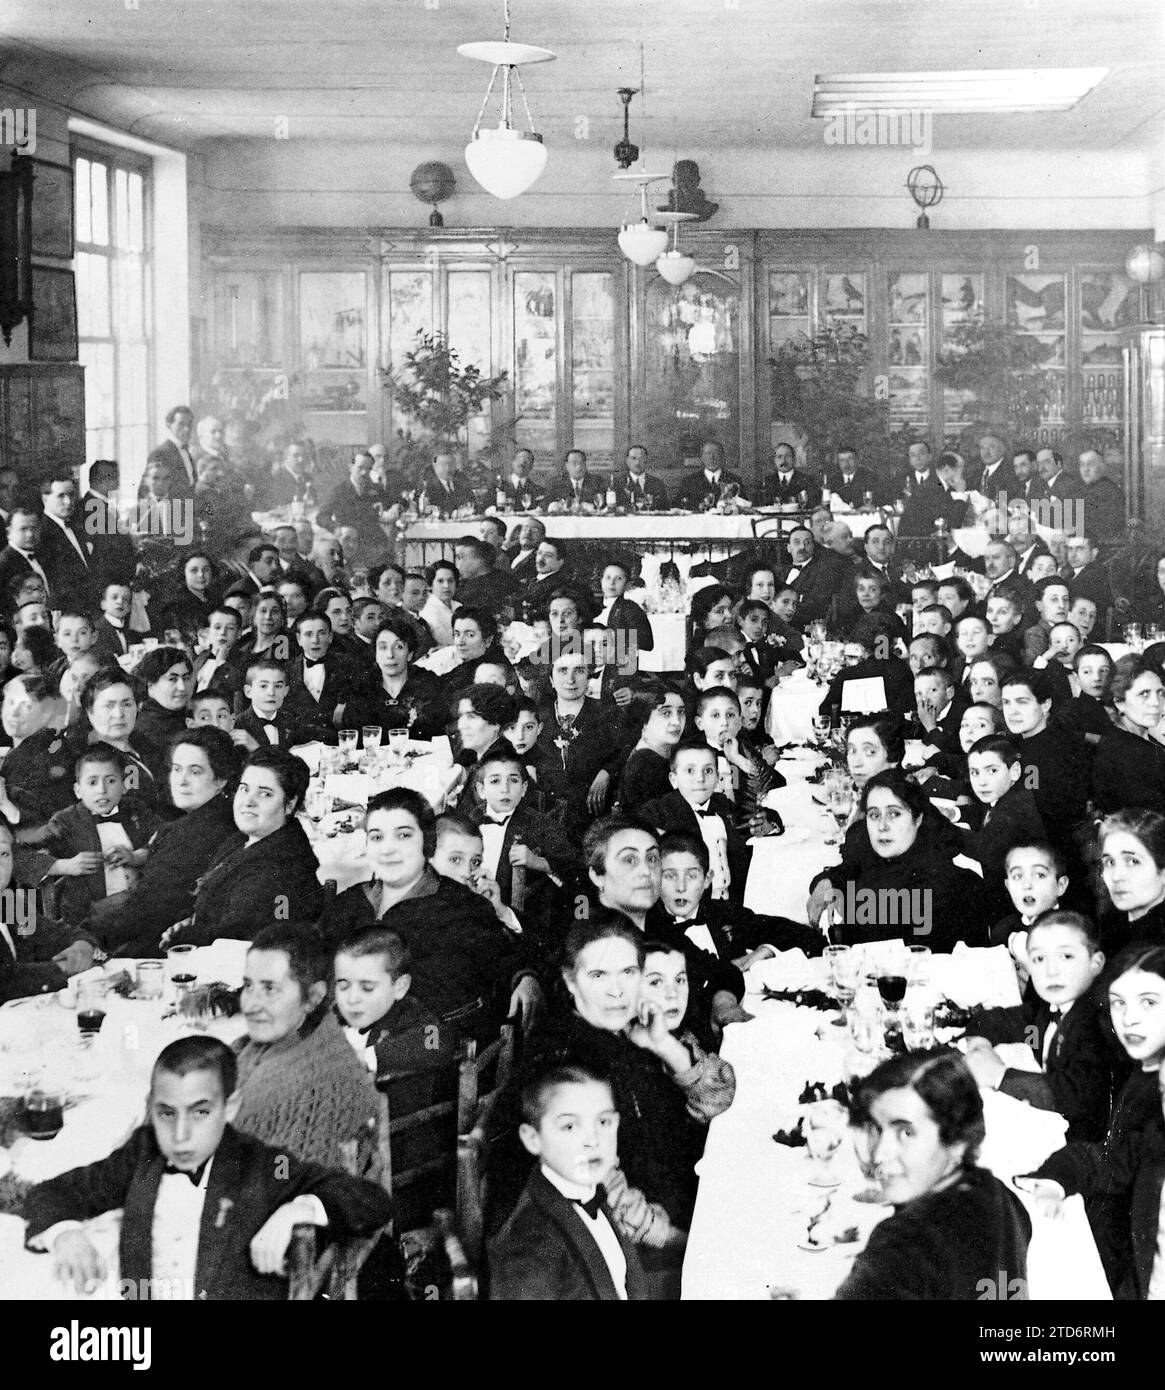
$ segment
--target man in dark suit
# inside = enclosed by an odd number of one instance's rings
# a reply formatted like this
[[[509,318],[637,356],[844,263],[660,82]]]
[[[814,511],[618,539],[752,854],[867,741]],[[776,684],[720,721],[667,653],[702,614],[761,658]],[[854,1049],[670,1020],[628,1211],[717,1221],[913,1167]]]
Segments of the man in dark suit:
[[[787,538],[790,566],[782,581],[782,587],[792,587],[800,597],[796,620],[798,626],[802,628],[816,619],[827,619],[835,613],[839,601],[852,591],[853,567],[843,557],[832,551],[817,549],[812,534],[807,527],[799,526],[794,528]]]
[[[108,583],[131,585],[136,571],[137,557],[132,536],[122,533],[119,525],[118,498],[120,475],[119,464],[113,460],[97,460],[90,466],[87,490],[81,500],[81,528],[92,543],[91,569],[95,594],[99,599]]]
[[[943,505],[945,500],[944,491],[933,465],[931,447],[924,441],[916,441],[909,446],[908,454],[911,466],[901,475],[899,493],[904,505],[897,532],[901,542],[908,542],[920,539],[929,540],[934,528],[934,515]]]
[[[588,472],[586,455],[582,450],[572,449],[566,455],[563,472],[549,483],[544,497],[547,504],[563,504],[571,508],[602,506],[605,494],[605,488],[602,481]]]
[[[364,450],[357,450],[353,455],[349,469],[348,477],[337,485],[317,516],[317,524],[335,534],[342,525],[352,527],[357,533],[361,547],[367,550],[384,547],[385,533],[382,527],[380,513],[376,505],[372,475],[373,457]]]
[[[1082,484],[1079,478],[1064,470],[1062,454],[1053,449],[1045,447],[1038,450],[1036,457],[1037,470],[1043,485],[1043,496],[1050,502],[1074,502],[1080,495]],[[1070,529],[1062,524],[1053,529]]]
[[[40,538],[40,554],[49,579],[50,595],[56,608],[66,602],[92,607],[95,600],[93,575],[91,569],[93,543],[77,523],[77,485],[68,473],[43,479],[40,486],[43,511]]]
[[[1007,462],[1003,441],[993,434],[986,434],[978,440],[980,466],[970,481],[973,488],[994,503],[1002,494],[1009,500],[1022,493],[1021,485],[1012,465]]]
[[[1031,446],[1022,446],[1012,456],[1012,467],[1018,487],[1017,495],[1029,501],[1043,497],[1045,493],[1045,485],[1036,464],[1036,449]]]
[[[273,474],[268,492],[271,504],[275,508],[285,507],[294,502],[302,502],[309,505],[314,501],[314,484],[311,464],[304,444],[294,440],[286,446],[283,459]]]
[[[883,581],[883,594],[892,608],[911,600],[910,588],[903,581],[901,568],[895,561],[896,542],[893,532],[884,523],[877,523],[868,528],[863,539],[864,556],[859,568],[866,571],[878,573]]]
[[[39,548],[42,521],[40,512],[30,505],[20,504],[15,507],[9,516],[7,544],[0,554],[0,594],[9,595],[13,581],[35,573],[43,582],[47,591],[50,587],[49,575],[43,565]]]
[[[796,468],[796,452],[789,443],[779,443],[773,452],[773,470],[758,489],[760,505],[772,505],[795,504],[804,509],[812,502],[820,500],[820,484],[806,472]]]
[[[1098,561],[1099,549],[1094,538],[1089,535],[1069,536],[1066,542],[1068,571],[1065,576],[1069,584],[1073,599],[1081,596],[1091,599],[1097,606],[1097,631],[1102,634],[1106,631],[1105,618],[1114,601],[1111,585],[1105,567]]]
[[[510,506],[522,511],[541,508],[544,500],[543,491],[533,476],[535,460],[531,449],[519,449],[515,454],[508,473],[502,480],[502,489]]]
[[[510,1301],[615,1301],[648,1299],[649,1293],[635,1247],[625,1238],[607,1203],[603,1180],[618,1166],[617,1139],[619,1117],[610,1079],[589,1065],[568,1059],[543,1063],[522,1088],[520,1138],[525,1150],[539,1160],[508,1220],[490,1244],[491,1299]]]
[[[743,490],[743,482],[739,474],[725,468],[723,447],[717,441],[707,441],[701,448],[701,471],[686,478],[681,484],[676,500],[677,505],[692,511],[703,510],[707,498],[711,497],[714,503],[720,501],[725,488],[732,486],[739,490]]]
[[[192,500],[197,480],[193,455],[190,445],[194,424],[194,413],[187,405],[179,405],[170,409],[165,416],[167,438],[150,452],[147,459],[147,465],[157,463],[167,468],[171,477],[170,498]]]
[[[872,505],[878,500],[879,489],[877,477],[872,470],[858,463],[856,450],[846,445],[840,445],[836,454],[836,467],[827,474],[826,486],[831,496],[831,505],[835,507],[840,503],[844,507],[854,510],[863,510]]]
[[[662,479],[647,471],[648,452],[644,446],[636,444],[628,449],[625,460],[626,472],[616,485],[618,505],[631,511],[640,506],[647,510],[666,510],[669,505],[668,489]]]
[[[440,512],[448,514],[475,503],[473,494],[458,476],[456,458],[452,453],[445,451],[435,454],[431,466],[423,472],[417,487],[418,498],[423,492],[428,507],[437,507]]]
[[[543,522],[532,516],[523,520],[519,528],[518,543],[517,548],[506,552],[510,557],[510,569],[520,585],[524,585],[532,581],[537,571],[536,558],[540,545],[546,538],[546,528]]]
[[[624,757],[610,709],[597,700],[586,698],[587,683],[591,675],[590,662],[581,651],[565,650],[555,657],[549,673],[554,695],[538,713],[543,728],[537,744],[544,754],[546,773],[540,789],[549,797],[552,811],[562,807],[562,824],[568,835],[580,837],[588,824],[605,808],[614,791]]]
[[[149,1124],[139,1127],[125,1144],[102,1161],[69,1171],[32,1189],[25,1203],[29,1247],[51,1250],[58,1275],[80,1292],[91,1291],[107,1276],[104,1263],[79,1223],[122,1207],[119,1276],[141,1299],[158,1294],[186,1300],[284,1300],[287,1296],[284,1262],[296,1224],[326,1227],[331,1237],[374,1236],[392,1218],[391,1200],[379,1186],[298,1159],[234,1129],[228,1121],[238,1073],[234,1053],[219,1039],[201,1035],[177,1039],[164,1048],[154,1065],[148,1102]]]
[[[1113,541],[1121,538],[1124,534],[1126,517],[1125,499],[1122,487],[1106,475],[1104,460],[1098,451],[1089,449],[1081,453],[1079,460],[1079,475],[1081,484],[1079,495],[1083,517],[1077,518],[1075,527],[1066,523],[1063,529],[1079,531],[1084,528],[1103,541]]]

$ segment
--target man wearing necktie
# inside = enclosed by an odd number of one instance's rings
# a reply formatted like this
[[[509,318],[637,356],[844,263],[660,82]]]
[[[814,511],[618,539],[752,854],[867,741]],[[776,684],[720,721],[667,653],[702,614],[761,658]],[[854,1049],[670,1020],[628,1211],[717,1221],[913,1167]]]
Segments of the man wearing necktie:
[[[473,494],[462,482],[457,474],[457,460],[450,451],[441,451],[434,456],[432,464],[423,474],[417,489],[418,495],[423,492],[429,505],[436,505],[441,512],[450,513],[474,502]]]
[[[795,465],[796,457],[794,449],[787,442],[776,445],[773,457],[775,471],[762,491],[763,503],[770,505],[798,504],[804,505],[815,497],[820,501],[820,484],[815,484],[808,474],[797,469]]]
[[[73,524],[78,494],[76,483],[68,474],[42,479],[40,490],[44,514],[40,544],[44,567],[49,576],[49,587],[56,608],[64,601],[92,606],[95,598],[90,564],[93,543]]]
[[[1013,468],[1006,460],[1004,445],[1001,439],[992,433],[980,438],[978,443],[981,466],[976,490],[996,505],[1000,502],[1001,494],[1007,498],[1012,498],[1022,493],[1022,488]]]
[[[546,499],[548,503],[561,503],[571,507],[594,506],[602,500],[604,489],[588,474],[586,454],[582,450],[572,449],[566,455],[563,472],[547,491]]]
[[[740,475],[724,467],[724,450],[718,441],[706,441],[701,449],[701,471],[688,478],[681,487],[678,501],[680,505],[691,510],[700,510],[708,496],[716,503],[720,500],[724,488],[731,484],[740,489],[743,485]]]
[[[7,544],[0,554],[0,593],[8,593],[13,580],[32,574],[40,578],[51,595],[49,576],[41,561],[39,547],[42,523],[40,514],[30,506],[18,505],[9,517]]]
[[[629,508],[641,501],[645,504],[650,497],[651,510],[666,510],[669,503],[667,489],[661,478],[647,472],[648,451],[641,445],[633,445],[628,449],[626,457],[626,474],[617,490],[619,504]]]
[[[163,442],[150,451],[146,466],[157,463],[166,468],[171,478],[170,497],[187,501],[193,498],[197,479],[190,443],[194,427],[194,414],[187,405],[178,405],[171,408],[164,417],[168,435]]]

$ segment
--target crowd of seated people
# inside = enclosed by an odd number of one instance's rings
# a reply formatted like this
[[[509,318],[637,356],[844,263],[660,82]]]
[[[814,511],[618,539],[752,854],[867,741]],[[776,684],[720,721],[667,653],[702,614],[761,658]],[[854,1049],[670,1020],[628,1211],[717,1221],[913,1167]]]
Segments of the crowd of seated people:
[[[844,447],[820,480],[783,444],[752,487],[709,440],[697,474],[669,488],[637,444],[606,485],[576,449],[547,483],[521,449],[495,490],[507,500],[424,569],[399,564],[396,521],[418,500],[451,514],[474,504],[448,453],[411,481],[363,449],[328,497],[317,495],[308,449],[294,443],[274,467],[233,459],[221,430],[178,407],[144,478],[137,538],[85,525],[117,505],[118,465],[94,464],[84,496],[68,475],[12,490],[0,583],[8,608],[0,625],[0,881],[41,895],[37,931],[0,930],[0,1001],[55,989],[107,957],[137,959],[228,938],[248,943],[236,1056],[191,1047],[157,1061],[148,1126],[108,1161],[38,1188],[27,1206],[33,1237],[118,1204],[164,1160],[202,1183],[215,1147],[174,1153],[167,1127],[188,1102],[232,1119],[214,1140],[258,1163],[264,1144],[295,1155],[310,1221],[347,1201],[356,1230],[388,1219],[365,1188],[330,1188],[344,1143],[376,1118],[378,1087],[420,1110],[468,1045],[486,1048],[509,1017],[520,1022],[522,1065],[498,1101],[504,1133],[493,1158],[485,1284],[495,1299],[676,1298],[707,1124],[734,1101],[735,1076],[718,1052],[727,1026],[748,1027],[743,971],[780,951],[887,939],[920,925],[854,913],[869,894],[925,900],[929,946],[1007,946],[1023,992],[1022,1008],[980,1016],[965,1050],[904,1059],[867,1078],[852,1119],[872,1148],[891,1147],[907,1113],[935,1140],[928,1182],[885,1187],[896,1214],[854,1266],[838,1297],[972,1298],[978,1267],[965,1247],[976,1224],[991,1229],[990,1273],[1021,1268],[1031,1227],[1011,1196],[977,1164],[984,1086],[1065,1115],[1070,1145],[1027,1181],[1044,1203],[1083,1191],[1112,1285],[1136,1297],[1165,1296],[1145,1182],[1165,1140],[1153,1076],[1165,1055],[1165,644],[1113,657],[1106,648],[1124,619],[1165,620],[1165,558],[1143,592],[1115,593],[1102,561],[1124,509],[1094,450],[1071,477],[1058,454],[983,441],[979,468],[914,442],[900,477],[881,476]],[[799,921],[744,906],[757,843],[787,830],[770,797],[784,785],[770,717],[815,658],[824,634],[844,645],[844,662],[820,687],[819,719],[840,729],[856,797],[835,864],[816,877]],[[636,557],[551,535],[530,509],[553,515],[737,505],[754,500],[799,513],[785,532],[718,563],[689,596],[683,669],[652,671],[637,659],[658,641],[638,588]],[[366,727],[448,742],[460,776],[442,808],[404,787],[374,795],[363,814],[362,881],[335,893],[302,822],[311,774],[294,749]],[[253,1217],[276,1227],[261,1259],[223,1279],[270,1297],[291,1229],[268,1201]],[[66,1276],[84,1284],[97,1268],[72,1226],[47,1241]],[[1042,540],[1054,503],[1080,500],[1085,534]],[[995,1046],[1036,1036],[1038,1073],[1008,1069]],[[979,560],[960,549],[956,531],[991,526]],[[250,513],[284,507],[287,519],[263,535]]]

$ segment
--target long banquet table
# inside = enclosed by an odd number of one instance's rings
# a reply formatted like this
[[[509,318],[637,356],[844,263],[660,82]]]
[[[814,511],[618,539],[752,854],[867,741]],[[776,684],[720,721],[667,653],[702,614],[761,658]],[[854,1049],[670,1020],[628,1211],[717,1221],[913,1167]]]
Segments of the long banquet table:
[[[813,1187],[806,1150],[775,1143],[773,1133],[796,1126],[799,1096],[806,1083],[821,1082],[829,1089],[847,1073],[848,1030],[832,1025],[830,1014],[761,997],[764,981],[788,988],[798,979],[824,986],[824,962],[805,962],[797,951],[750,970],[744,1007],[756,1017],[727,1027],[721,1052],[736,1070],[737,1092],[733,1106],[712,1121],[699,1171],[700,1185],[684,1263],[682,1295],[685,1300],[752,1300],[792,1296],[815,1300],[831,1298],[877,1223],[891,1213],[887,1206],[855,1202],[854,1194],[866,1186],[850,1144],[842,1145],[836,1189]],[[1080,1198],[1068,1201],[1061,1221],[1037,1215],[1032,1200],[1020,1193],[1033,1217],[1033,1238],[1029,1249],[1028,1278],[1031,1299],[1108,1300],[1110,1294]],[[1031,1170],[1063,1143],[1064,1120],[995,1092],[984,1092],[987,1138],[980,1161],[1003,1181]],[[856,1227],[858,1240],[817,1250],[803,1249],[810,1222],[829,1203],[820,1227],[835,1238]],[[973,971],[977,961],[951,958],[950,976]]]

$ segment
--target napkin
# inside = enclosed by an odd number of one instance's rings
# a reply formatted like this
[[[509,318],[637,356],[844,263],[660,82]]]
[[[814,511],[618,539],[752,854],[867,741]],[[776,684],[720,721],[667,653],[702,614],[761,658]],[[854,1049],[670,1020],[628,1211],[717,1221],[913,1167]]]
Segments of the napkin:
[[[358,806],[366,805],[369,798],[371,786],[370,778],[365,773],[331,773],[324,780],[324,790],[327,795]]]
[[[820,982],[806,955],[799,948],[779,953],[775,958],[768,958],[754,965],[748,972],[746,978],[749,990],[756,993],[765,988],[787,990],[803,989],[817,986]]]
[[[959,942],[949,956],[932,957],[932,981],[945,996],[962,1007],[1014,1007],[1022,1002],[1013,960],[1006,947],[970,948]]]
[[[312,776],[318,775],[322,752],[325,746],[322,742],[316,741],[303,745],[292,747],[289,751],[306,763]]]
[[[1002,1092],[985,1090],[982,1094],[987,1135],[980,1152],[980,1163],[1006,1182],[1014,1176],[1032,1172],[1064,1144],[1068,1122],[1057,1112],[1035,1108]]]
[[[243,979],[246,955],[250,942],[227,938],[219,938],[208,946],[197,948],[195,968],[199,984],[221,982],[233,988],[241,987]]]

